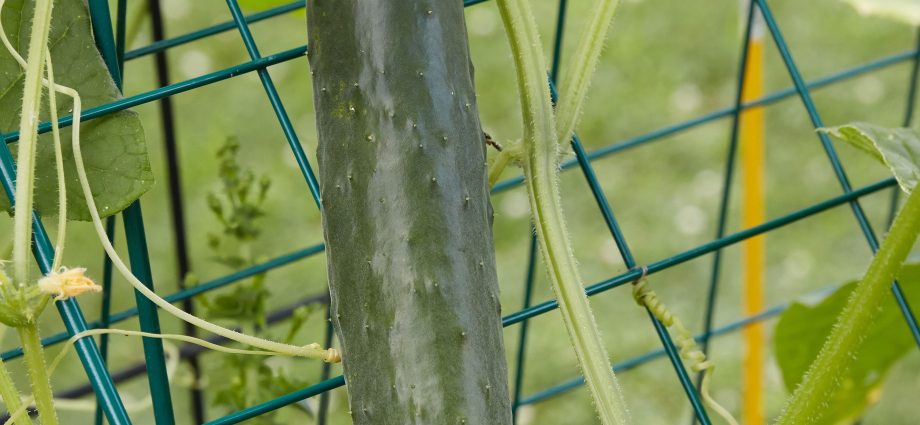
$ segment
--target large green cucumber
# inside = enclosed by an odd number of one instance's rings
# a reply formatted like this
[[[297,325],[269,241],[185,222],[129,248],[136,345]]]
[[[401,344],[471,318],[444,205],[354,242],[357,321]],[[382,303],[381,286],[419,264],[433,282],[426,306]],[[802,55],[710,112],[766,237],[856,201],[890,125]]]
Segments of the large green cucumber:
[[[309,48],[319,140],[318,155],[326,246],[334,324],[341,343],[351,412],[355,424],[390,425],[425,424],[507,425],[511,421],[487,183],[485,147],[477,110],[462,4],[461,0],[308,0]]]

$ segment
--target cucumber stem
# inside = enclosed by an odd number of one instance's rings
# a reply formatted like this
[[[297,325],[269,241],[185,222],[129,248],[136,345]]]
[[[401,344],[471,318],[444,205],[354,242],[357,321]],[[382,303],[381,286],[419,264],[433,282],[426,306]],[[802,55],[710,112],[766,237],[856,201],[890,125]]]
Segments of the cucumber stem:
[[[494,160],[490,166],[488,171],[489,187],[494,187],[503,172],[512,159],[512,154],[508,151],[501,151],[496,155]]]
[[[566,78],[561,86],[563,92],[556,106],[557,130],[557,139],[560,144],[564,145],[570,141],[575,131],[576,125],[580,117],[582,106],[586,97],[593,75],[597,67],[604,43],[618,5],[619,0],[598,0],[594,8],[591,20],[581,37],[568,70]]]
[[[606,425],[629,423],[629,416],[583,287],[564,222],[558,187],[559,148],[549,90],[545,75],[546,66],[534,18],[527,0],[499,0],[498,4],[513,53],[522,105],[524,127],[523,162],[526,187],[528,191],[535,229],[541,250],[566,327],[602,423]]]
[[[35,0],[24,84],[20,126],[20,134],[17,163],[14,221],[14,246],[13,255],[16,284],[24,284],[29,282],[29,251],[31,246],[33,197],[37,131],[42,91],[41,85],[47,50],[48,36],[51,22],[52,0]]]
[[[0,358],[0,396],[9,412],[13,412],[20,409],[23,403],[21,399],[21,395],[15,385],[15,384],[5,363]],[[31,420],[27,417],[16,418],[15,423],[18,425],[31,425]]]
[[[892,282],[897,277],[902,265],[920,234],[920,190],[913,190],[895,219],[887,236],[871,263],[863,279],[857,285],[817,357],[806,372],[802,382],[788,401],[777,423],[781,425],[788,425],[820,422],[826,403],[839,388],[840,379],[856,360],[854,354],[858,352],[879,310],[880,304]]]
[[[37,323],[33,322],[25,326],[16,328],[23,346],[23,352],[31,384],[33,395],[40,419],[41,425],[58,425],[58,418],[54,407],[53,396],[49,375],[46,367],[43,348],[40,341]]]
[[[51,271],[58,271],[62,265],[62,262],[66,238],[67,216],[67,199],[66,182],[60,133],[58,118],[53,69],[51,57],[50,49],[45,52],[48,59],[46,63],[47,81],[42,80],[48,88],[49,108],[52,127],[52,133],[54,146],[55,164],[57,173],[58,195],[58,225],[57,234]]]

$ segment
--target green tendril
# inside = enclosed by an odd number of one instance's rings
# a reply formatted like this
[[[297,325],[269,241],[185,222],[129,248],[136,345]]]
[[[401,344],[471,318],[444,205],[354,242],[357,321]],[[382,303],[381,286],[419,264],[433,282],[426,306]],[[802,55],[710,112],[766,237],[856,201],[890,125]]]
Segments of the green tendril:
[[[646,308],[663,324],[667,327],[675,329],[677,333],[675,338],[681,357],[688,362],[690,370],[694,372],[704,372],[700,392],[705,405],[714,411],[730,425],[738,425],[738,423],[728,410],[723,407],[711,397],[709,389],[710,379],[715,367],[699,347],[691,332],[683,325],[682,321],[671,312],[660,299],[655,292],[648,288],[647,281],[644,277],[633,285],[633,296],[637,304]]]

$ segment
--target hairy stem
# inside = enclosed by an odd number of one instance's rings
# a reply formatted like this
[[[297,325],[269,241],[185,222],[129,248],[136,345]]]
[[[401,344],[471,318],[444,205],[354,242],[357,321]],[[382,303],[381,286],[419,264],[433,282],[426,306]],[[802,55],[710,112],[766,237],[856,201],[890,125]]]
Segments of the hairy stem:
[[[920,190],[913,190],[898,214],[887,236],[870,265],[862,281],[858,283],[820,352],[806,373],[801,384],[792,395],[777,423],[783,425],[819,423],[826,403],[839,388],[840,378],[855,362],[854,353],[858,352],[878,312],[881,301],[885,297],[892,282],[897,276],[903,263],[920,233]]]
[[[604,43],[618,5],[619,0],[597,0],[590,23],[585,29],[580,39],[562,86],[562,95],[556,105],[557,131],[557,139],[560,144],[568,143],[574,133],[577,122],[581,114],[581,109],[602,51]]]
[[[559,155],[556,131],[549,91],[545,76],[546,66],[535,22],[527,0],[499,0],[498,4],[510,43],[515,62],[522,105],[524,127],[523,164],[534,224],[542,253],[567,330],[602,422],[604,425],[629,423],[629,416],[583,287],[564,222],[558,187]]]
[[[23,403],[21,399],[21,395],[16,386],[5,363],[0,358],[0,397],[5,405],[7,411],[12,412],[21,408]],[[18,419],[14,422],[18,425],[31,425],[31,421],[26,416]],[[4,332],[0,332],[0,334],[5,333],[5,327]]]
[[[36,407],[38,411],[41,425],[58,425],[58,418],[54,406],[53,397],[49,374],[45,364],[44,351],[39,338],[38,325],[34,322],[28,325],[17,328],[23,347],[24,358],[28,371]]]
[[[489,187],[494,187],[503,172],[511,161],[511,153],[508,151],[501,151],[496,156],[494,162],[490,166],[488,171]]]
[[[50,50],[46,52],[48,59],[46,64],[47,76],[47,82],[49,102],[49,108],[52,127],[52,132],[54,145],[55,163],[57,173],[58,195],[58,226],[52,270],[56,271],[61,267],[66,237],[67,217],[67,211],[66,184],[62,148],[58,119],[53,69]]]
[[[32,231],[31,227],[37,131],[39,120],[42,76],[46,59],[48,36],[51,22],[52,0],[36,0],[33,15],[24,85],[20,125],[20,136],[18,149],[14,222],[14,247],[13,254],[16,283],[23,284],[28,282],[29,259]]]

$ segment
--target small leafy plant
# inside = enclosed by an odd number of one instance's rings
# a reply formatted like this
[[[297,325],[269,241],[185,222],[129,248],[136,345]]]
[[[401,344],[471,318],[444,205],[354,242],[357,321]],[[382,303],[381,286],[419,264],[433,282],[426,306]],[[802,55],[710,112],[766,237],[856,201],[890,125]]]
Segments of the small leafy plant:
[[[229,138],[217,152],[220,186],[218,190],[207,194],[208,208],[221,226],[221,232],[208,234],[208,243],[216,262],[234,270],[251,266],[262,260],[254,255],[252,245],[261,235],[259,219],[267,215],[263,205],[272,182],[266,174],[259,177],[239,163],[238,156],[240,146],[236,138]],[[272,363],[268,358],[235,354],[223,355],[219,370],[229,371],[218,379],[210,379],[215,388],[212,392],[214,404],[235,410],[239,410],[265,400],[283,395],[306,386],[306,382],[287,372],[289,364]],[[226,321],[240,327],[243,333],[254,335],[265,332],[267,308],[266,303],[271,294],[265,283],[266,273],[259,273],[244,283],[235,285],[232,291],[210,297],[198,297],[210,320]],[[315,309],[315,305],[300,307],[291,318],[288,332],[279,340],[290,344]],[[269,425],[281,423],[277,418],[279,410],[253,418],[253,423]]]

